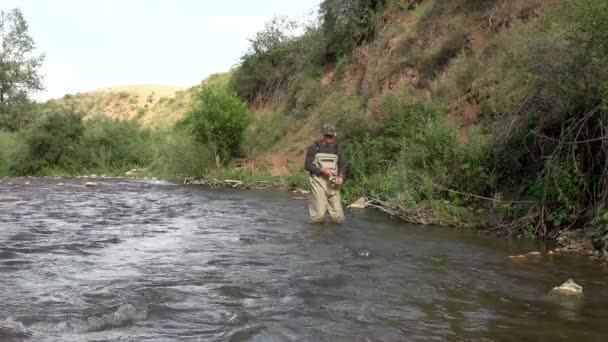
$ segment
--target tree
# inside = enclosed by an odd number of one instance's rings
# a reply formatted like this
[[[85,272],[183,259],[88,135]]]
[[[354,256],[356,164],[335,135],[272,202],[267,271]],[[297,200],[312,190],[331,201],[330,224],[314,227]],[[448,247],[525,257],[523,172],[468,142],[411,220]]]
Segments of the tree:
[[[386,4],[386,0],[324,0],[320,5],[320,16],[322,20],[322,28],[326,37],[326,54],[329,60],[333,60],[350,53],[354,47],[366,40],[372,38],[375,32],[374,17]]]
[[[195,139],[200,143],[204,145],[217,147],[219,153],[223,160],[227,160],[238,152],[240,146],[243,138],[244,131],[252,121],[252,117],[245,104],[234,94],[228,90],[211,87],[203,85],[195,95],[193,108],[185,116],[184,120],[177,124],[178,126],[185,127],[190,130]]]
[[[302,65],[311,62],[307,50],[311,45],[305,46],[303,40],[305,36],[297,36],[298,30],[303,29],[297,23],[284,17],[276,17],[265,25],[264,29],[256,34],[255,38],[250,39],[251,46],[249,51],[242,58],[242,63],[235,73],[234,80],[234,87],[240,97],[249,102],[254,102],[259,95],[270,95],[281,89],[285,89],[289,82],[289,77],[296,73]]]
[[[34,54],[35,46],[33,38],[29,35],[27,23],[19,9],[14,9],[8,12],[0,11],[0,38],[1,42],[0,57],[0,128],[15,130],[20,128],[28,121],[19,116],[25,116],[30,108],[28,95],[32,92],[43,90],[42,77],[39,70],[44,59],[44,55],[38,55]]]

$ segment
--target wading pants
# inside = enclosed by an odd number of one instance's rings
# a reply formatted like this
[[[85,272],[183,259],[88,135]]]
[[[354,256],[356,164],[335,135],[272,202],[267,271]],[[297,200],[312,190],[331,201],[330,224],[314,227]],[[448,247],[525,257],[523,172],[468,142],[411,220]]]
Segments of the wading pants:
[[[312,223],[319,223],[324,222],[326,212],[329,212],[332,221],[336,223],[343,223],[345,219],[340,197],[340,191],[339,187],[333,187],[331,181],[325,177],[313,176],[310,177],[310,187],[309,210]]]

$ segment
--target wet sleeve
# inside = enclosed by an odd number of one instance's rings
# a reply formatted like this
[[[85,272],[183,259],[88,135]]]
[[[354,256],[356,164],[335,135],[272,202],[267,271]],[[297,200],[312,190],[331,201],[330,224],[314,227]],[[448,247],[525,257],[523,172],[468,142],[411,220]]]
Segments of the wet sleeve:
[[[305,169],[314,175],[318,176],[322,176],[321,175],[320,169],[316,166],[315,166],[313,162],[314,162],[315,151],[314,146],[310,146],[307,150],[306,152],[305,165]]]
[[[339,159],[338,164],[338,171],[339,175],[345,178],[346,174],[346,170],[347,162],[346,156],[342,149],[339,146],[338,149],[338,155]]]

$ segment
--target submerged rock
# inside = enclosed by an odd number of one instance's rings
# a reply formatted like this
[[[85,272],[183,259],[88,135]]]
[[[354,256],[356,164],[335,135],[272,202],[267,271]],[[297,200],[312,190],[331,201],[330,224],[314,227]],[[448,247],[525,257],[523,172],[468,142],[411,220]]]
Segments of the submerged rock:
[[[583,297],[583,287],[577,284],[571,279],[568,279],[565,283],[558,287],[552,289],[549,294],[553,296],[574,297]]]
[[[309,191],[302,189],[296,189],[291,192],[297,195],[305,195],[309,194]]]
[[[512,263],[517,265],[522,264],[527,264],[528,262],[529,261],[527,256],[525,255],[518,255],[516,256],[509,256],[507,259]]]
[[[363,209],[367,208],[368,204],[367,198],[365,197],[361,197],[358,199],[347,207],[347,208],[352,209]]]
[[[110,328],[123,326],[137,319],[145,318],[146,312],[138,312],[134,306],[130,304],[126,304],[119,307],[115,312],[98,317],[92,317],[88,319],[88,326],[87,331],[99,331]]]
[[[97,185],[97,183],[93,182],[86,182],[85,185],[85,187],[96,187]]]

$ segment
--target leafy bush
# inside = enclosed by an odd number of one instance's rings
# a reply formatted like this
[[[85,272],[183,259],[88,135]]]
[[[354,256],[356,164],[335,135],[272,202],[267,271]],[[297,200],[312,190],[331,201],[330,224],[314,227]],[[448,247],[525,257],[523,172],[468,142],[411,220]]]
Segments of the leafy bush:
[[[23,138],[27,148],[27,152],[21,155],[12,167],[14,173],[21,175],[38,174],[43,168],[62,164],[66,160],[67,154],[75,149],[84,131],[84,126],[82,122],[82,114],[68,111],[65,112],[52,112],[40,118],[34,123],[32,127],[23,133]]]
[[[11,166],[14,165],[16,160],[19,155],[26,152],[26,146],[22,138],[18,133],[12,132],[6,132],[0,131],[0,176],[4,177],[12,175]]]
[[[35,118],[34,115],[35,104],[27,98],[27,94],[20,93],[0,103],[0,129],[10,131],[16,131],[25,129],[31,125]]]
[[[445,177],[448,167],[456,162],[458,142],[454,131],[445,120],[445,110],[438,105],[428,102],[416,102],[407,97],[390,94],[383,97],[382,109],[390,116],[384,128],[372,136],[355,143],[349,148],[350,163],[348,171],[349,179],[361,189],[367,189],[370,194],[387,198],[406,197],[408,202],[418,203],[432,197],[437,191],[432,186],[432,180],[440,181]],[[402,184],[409,184],[405,188]]]
[[[64,167],[68,168],[73,173],[91,172],[106,173],[121,173],[130,169],[143,167],[151,163],[153,159],[153,152],[149,145],[151,138],[151,131],[141,127],[135,121],[115,120],[104,115],[99,115],[86,121],[84,132],[74,150],[69,153],[69,159]]]
[[[218,152],[224,161],[238,153],[246,129],[252,121],[252,117],[248,110],[246,105],[233,93],[227,90],[204,86],[203,85],[195,95],[193,107],[185,116],[178,126],[187,128],[193,135],[196,141],[204,145],[212,145],[217,147]]]
[[[215,165],[216,147],[212,144],[202,145],[196,141],[192,135],[186,133],[182,130],[172,130],[170,131],[160,131],[155,133],[155,160],[153,169],[162,176],[167,178],[176,179],[207,174]]]
[[[600,243],[603,245],[605,250],[608,245],[608,210],[604,209],[596,214],[592,221],[592,228]]]
[[[604,1],[590,0],[569,0],[568,5],[568,11],[571,24],[568,30],[568,35],[571,41],[577,42],[578,45],[581,46],[594,57],[602,58],[603,59],[608,58],[608,2]]]

